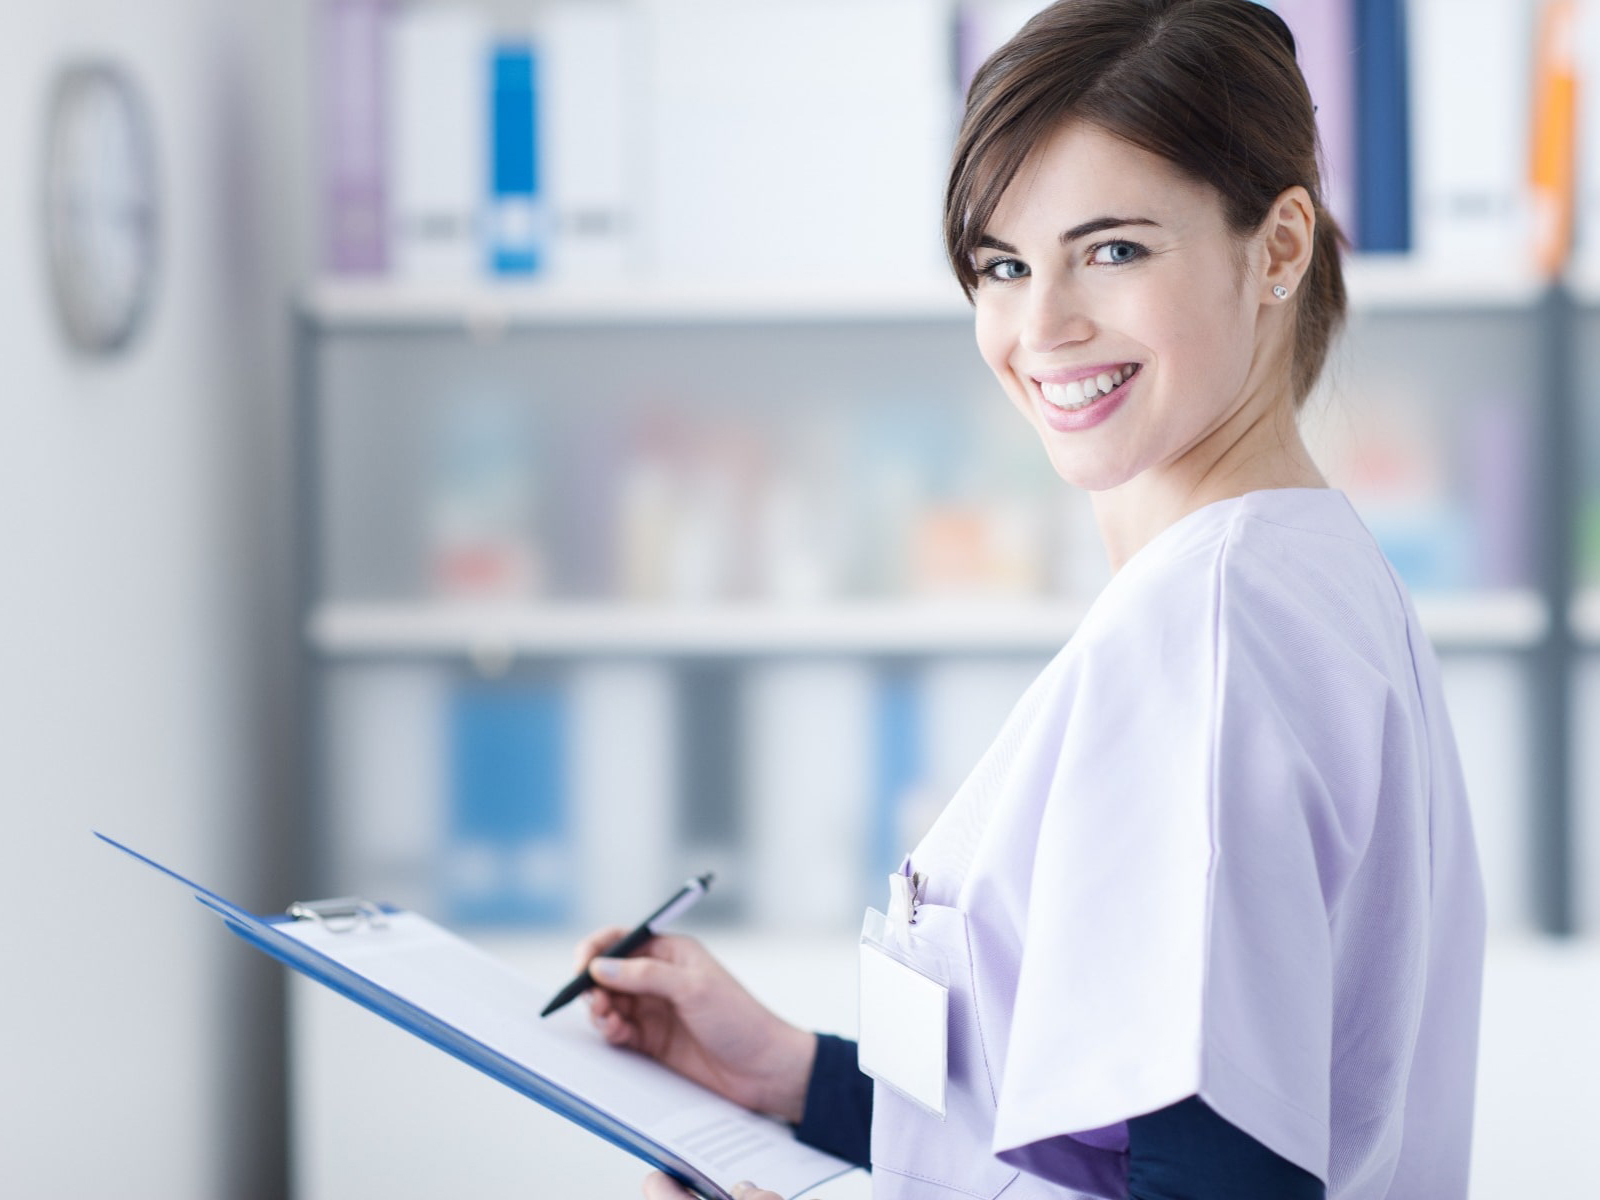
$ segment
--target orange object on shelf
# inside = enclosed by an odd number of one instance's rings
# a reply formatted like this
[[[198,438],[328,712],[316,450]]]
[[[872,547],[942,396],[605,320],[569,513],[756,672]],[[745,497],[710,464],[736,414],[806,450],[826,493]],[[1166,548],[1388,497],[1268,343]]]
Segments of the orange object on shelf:
[[[1547,278],[1559,275],[1569,258],[1573,244],[1577,108],[1576,11],[1574,0],[1546,0],[1541,9],[1535,73],[1531,174],[1534,211],[1534,241],[1538,267]]]

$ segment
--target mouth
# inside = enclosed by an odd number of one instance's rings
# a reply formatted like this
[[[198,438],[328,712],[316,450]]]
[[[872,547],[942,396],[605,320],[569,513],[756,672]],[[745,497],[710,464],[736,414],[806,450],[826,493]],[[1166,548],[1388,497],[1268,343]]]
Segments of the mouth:
[[[1139,372],[1140,364],[1129,363],[1091,377],[1064,383],[1057,383],[1035,380],[1046,403],[1061,411],[1069,413],[1078,412],[1088,408],[1098,400],[1118,390]]]

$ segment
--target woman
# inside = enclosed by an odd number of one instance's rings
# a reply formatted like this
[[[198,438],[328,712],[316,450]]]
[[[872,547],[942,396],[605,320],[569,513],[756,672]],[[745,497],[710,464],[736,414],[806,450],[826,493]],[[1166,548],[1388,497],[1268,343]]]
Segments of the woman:
[[[875,1087],[857,1071],[853,1045],[792,1028],[758,1005],[693,940],[661,937],[642,958],[597,963],[593,1018],[609,1041],[638,1048],[746,1106],[795,1122],[802,1138],[864,1163],[871,1154],[875,1196],[1453,1197],[1466,1195],[1483,938],[1482,894],[1463,786],[1433,658],[1406,593],[1342,495],[1324,484],[1295,424],[1345,312],[1337,228],[1322,206],[1313,111],[1284,23],[1251,0],[1064,0],[1043,12],[982,68],[971,89],[946,197],[950,261],[975,307],[979,350],[1067,483],[1088,489],[1115,574],[1076,634],[1022,699],[991,749],[911,858],[878,952],[948,988],[921,1051],[949,1059],[931,1097],[885,1067]],[[670,1179],[652,1176],[647,1196],[683,1196]],[[863,1019],[881,1002],[864,970]],[[617,931],[606,930],[579,948],[584,961]],[[863,1065],[891,1053],[863,1042]]]

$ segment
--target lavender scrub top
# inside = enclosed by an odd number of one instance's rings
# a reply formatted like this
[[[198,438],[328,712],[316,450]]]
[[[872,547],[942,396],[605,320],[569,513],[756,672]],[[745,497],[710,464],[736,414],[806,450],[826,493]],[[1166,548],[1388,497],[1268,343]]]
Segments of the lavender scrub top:
[[[1197,1095],[1227,1121],[1326,1183],[1329,1200],[1443,1200],[1467,1196],[1484,932],[1483,895],[1464,786],[1432,651],[1405,590],[1341,492],[1321,488],[1260,491],[1200,508],[1158,535],[1114,576],[1070,642],[1026,692],[994,743],[911,858],[928,881],[912,944],[950,979],[947,1114],[941,1121],[879,1083],[873,1101],[874,1198],[1126,1196],[1128,1119]]]

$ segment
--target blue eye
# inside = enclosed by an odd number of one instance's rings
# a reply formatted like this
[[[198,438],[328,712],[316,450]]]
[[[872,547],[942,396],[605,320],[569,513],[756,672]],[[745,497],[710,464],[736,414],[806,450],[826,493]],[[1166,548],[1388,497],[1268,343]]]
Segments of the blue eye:
[[[981,280],[991,280],[1001,282],[1010,282],[1024,277],[1028,272],[1026,265],[1018,260],[1010,258],[996,258],[977,266],[976,272]]]
[[[1093,262],[1099,265],[1125,265],[1145,256],[1148,252],[1142,245],[1129,241],[1119,240],[1099,244],[1092,249]]]

